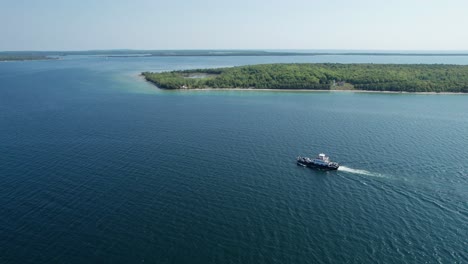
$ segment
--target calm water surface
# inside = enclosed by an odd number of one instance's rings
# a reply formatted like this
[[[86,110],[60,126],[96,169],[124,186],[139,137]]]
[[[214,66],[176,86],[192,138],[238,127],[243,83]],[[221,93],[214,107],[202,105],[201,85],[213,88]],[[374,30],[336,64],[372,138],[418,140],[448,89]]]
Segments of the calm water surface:
[[[70,56],[58,61],[3,62],[0,67],[0,263],[372,263],[468,263],[468,101],[466,95],[437,95],[226,91],[161,91],[137,77],[138,72],[278,62],[344,62],[468,64],[468,57],[333,56],[305,57],[227,57],[113,58]],[[313,155],[323,151],[343,165],[337,172],[321,172],[295,166],[296,155]]]

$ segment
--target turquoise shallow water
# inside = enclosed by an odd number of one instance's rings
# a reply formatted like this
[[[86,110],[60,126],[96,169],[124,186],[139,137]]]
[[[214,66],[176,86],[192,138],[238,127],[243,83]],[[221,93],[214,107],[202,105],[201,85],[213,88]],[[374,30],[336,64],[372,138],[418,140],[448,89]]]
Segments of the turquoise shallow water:
[[[231,91],[161,91],[136,76],[139,71],[211,67],[273,62],[383,62],[414,63],[420,62],[468,64],[467,57],[369,57],[361,56],[273,57],[105,58],[71,56],[59,61],[0,63],[0,229],[0,263],[313,263],[466,263],[468,243],[468,95],[435,95]],[[323,151],[343,165],[337,172],[320,172],[296,166],[294,160],[297,155],[313,155]]]

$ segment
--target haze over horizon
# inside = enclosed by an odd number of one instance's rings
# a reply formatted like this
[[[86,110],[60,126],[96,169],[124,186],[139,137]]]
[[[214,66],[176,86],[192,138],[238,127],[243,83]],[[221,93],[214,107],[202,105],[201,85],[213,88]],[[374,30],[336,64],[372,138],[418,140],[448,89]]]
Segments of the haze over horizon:
[[[147,50],[208,49],[283,49],[328,50],[398,50],[457,51],[468,50],[468,35],[464,34],[464,26],[468,24],[468,17],[464,14],[468,7],[468,2],[459,0],[431,1],[414,0],[410,1],[398,0],[392,2],[364,0],[352,1],[336,0],[324,2],[320,1],[293,0],[289,1],[241,0],[237,2],[206,0],[196,2],[187,2],[179,0],[168,2],[144,0],[132,1],[117,0],[66,2],[56,0],[34,1],[20,1],[4,0],[1,5],[3,13],[0,17],[0,24],[9,26],[0,27],[1,40],[0,51],[40,50],[49,51],[129,49]]]

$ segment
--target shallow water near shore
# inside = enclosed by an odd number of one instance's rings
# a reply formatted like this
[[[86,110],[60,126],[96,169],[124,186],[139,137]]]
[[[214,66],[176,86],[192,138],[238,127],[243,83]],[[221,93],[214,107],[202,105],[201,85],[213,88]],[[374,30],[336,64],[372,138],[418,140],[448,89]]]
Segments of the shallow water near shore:
[[[236,57],[106,58],[87,56],[69,56],[56,61],[40,61],[0,63],[0,241],[0,263],[86,263],[90,262],[131,263],[386,263],[462,263],[467,262],[468,206],[468,97],[464,95],[431,95],[335,92],[209,91],[169,91],[159,90],[138,76],[138,72],[220,67],[259,63],[284,62],[325,62],[434,63],[468,64],[468,58],[347,56],[293,57]],[[300,167],[294,163],[297,155],[314,155],[322,151],[342,165],[338,171],[323,172]]]

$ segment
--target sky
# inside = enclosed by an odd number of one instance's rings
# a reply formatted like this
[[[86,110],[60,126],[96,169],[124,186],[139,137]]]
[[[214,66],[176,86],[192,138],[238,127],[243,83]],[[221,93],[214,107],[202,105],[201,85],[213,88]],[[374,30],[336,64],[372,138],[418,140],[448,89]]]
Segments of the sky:
[[[108,49],[312,49],[358,50],[468,50],[468,0],[268,0],[135,0],[131,1],[117,0],[0,0],[0,51],[35,50],[85,50]]]

